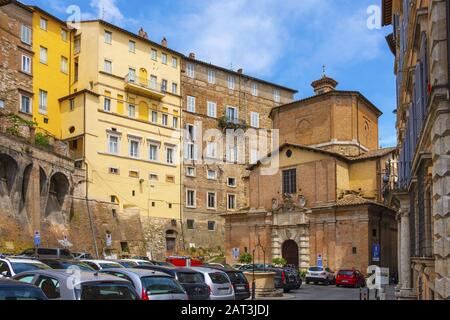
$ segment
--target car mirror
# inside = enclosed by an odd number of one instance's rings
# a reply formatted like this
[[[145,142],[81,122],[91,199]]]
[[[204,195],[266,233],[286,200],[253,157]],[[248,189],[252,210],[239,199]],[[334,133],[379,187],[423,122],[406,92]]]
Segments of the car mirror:
[[[9,276],[9,275],[8,271],[3,271],[2,273],[1,271],[0,278],[5,278]]]

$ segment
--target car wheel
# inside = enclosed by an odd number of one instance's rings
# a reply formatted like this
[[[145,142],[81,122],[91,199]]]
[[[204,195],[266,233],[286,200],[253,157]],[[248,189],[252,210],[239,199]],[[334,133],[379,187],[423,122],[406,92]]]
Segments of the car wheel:
[[[306,283],[308,286],[310,282],[308,281],[306,281]]]
[[[324,286],[329,286],[330,285],[330,281],[327,279],[324,284],[326,285]]]

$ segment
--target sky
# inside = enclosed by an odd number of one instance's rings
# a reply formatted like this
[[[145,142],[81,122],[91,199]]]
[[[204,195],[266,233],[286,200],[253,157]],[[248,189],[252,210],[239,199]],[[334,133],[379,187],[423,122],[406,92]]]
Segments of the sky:
[[[384,113],[379,122],[380,147],[396,146],[395,119],[393,112],[396,108],[395,79],[393,72],[394,58],[385,41],[386,35],[391,32],[390,28],[368,28],[367,21],[373,16],[366,11],[373,5],[380,6],[382,0],[156,0],[139,1],[134,0],[22,0],[27,4],[36,5],[64,20],[70,16],[66,11],[72,4],[80,7],[83,20],[101,18],[136,33],[143,26],[152,41],[159,42],[163,37],[167,38],[169,47],[187,55],[195,51],[197,59],[235,70],[242,68],[246,74],[299,90],[296,99],[301,99],[312,95],[311,82],[321,77],[324,64],[326,74],[339,82],[338,90],[360,91]]]

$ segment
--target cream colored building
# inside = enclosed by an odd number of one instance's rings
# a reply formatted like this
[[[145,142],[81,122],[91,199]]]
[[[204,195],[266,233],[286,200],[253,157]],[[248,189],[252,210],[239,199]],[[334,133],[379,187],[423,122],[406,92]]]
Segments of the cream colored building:
[[[62,138],[70,142],[70,149],[75,159],[79,159],[77,165],[86,169],[88,182],[87,197],[103,202],[117,204],[120,211],[124,213],[140,211],[149,251],[154,257],[162,257],[175,251],[181,238],[179,234],[181,207],[180,161],[181,121],[180,74],[181,55],[169,49],[165,40],[160,44],[149,41],[143,30],[137,35],[100,20],[82,22],[74,40],[70,95],[61,99]]]

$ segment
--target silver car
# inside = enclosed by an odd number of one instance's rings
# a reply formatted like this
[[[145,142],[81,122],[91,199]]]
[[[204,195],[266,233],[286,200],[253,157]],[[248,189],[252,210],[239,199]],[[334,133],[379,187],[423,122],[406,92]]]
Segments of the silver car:
[[[329,268],[327,267],[313,266],[308,269],[306,276],[306,284],[312,283],[316,284],[317,283],[322,283],[326,285],[329,285],[335,283],[335,275],[333,271]]]
[[[140,269],[124,269],[120,268],[118,269],[109,269],[100,271],[101,274],[107,274],[125,279],[131,282],[140,298],[143,300],[189,300],[186,292],[179,282],[172,277],[162,272]]]
[[[38,287],[42,290],[49,300],[139,300],[139,296],[136,293],[135,289],[129,281],[114,276],[90,272],[78,271],[70,272],[66,270],[36,270],[22,273],[15,276],[14,280],[32,284]]]
[[[226,273],[215,269],[203,267],[192,267],[192,269],[203,274],[205,282],[210,288],[211,293],[210,300],[235,300],[235,294],[233,286],[227,274]]]

